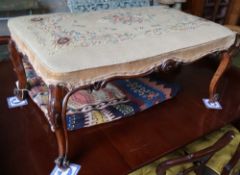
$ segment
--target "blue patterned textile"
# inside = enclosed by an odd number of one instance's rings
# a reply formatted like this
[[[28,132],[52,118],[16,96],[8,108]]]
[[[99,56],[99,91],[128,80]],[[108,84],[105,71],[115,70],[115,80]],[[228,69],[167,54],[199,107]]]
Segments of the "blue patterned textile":
[[[81,128],[88,127],[117,120],[122,118],[129,117],[137,113],[152,107],[153,106],[170,99],[176,96],[180,88],[178,84],[165,82],[165,81],[160,79],[157,75],[154,74],[140,78],[122,79],[112,81],[107,84],[106,87],[102,88],[98,91],[80,90],[74,93],[69,99],[67,107],[66,120],[68,130],[76,130]],[[28,83],[31,86],[29,94],[32,99],[44,113],[48,120],[51,126],[53,126],[48,114],[48,98],[49,100],[48,87],[36,73],[32,66],[26,58],[24,58],[23,62]]]
[[[149,6],[150,4],[149,0],[67,0],[68,6],[71,12],[86,12],[111,9],[121,8],[138,7]]]
[[[155,76],[152,75],[141,78],[125,79],[120,80],[116,80],[110,83],[113,86],[118,90],[114,92],[120,91],[124,94],[124,98],[116,98],[110,101],[104,100],[96,102],[92,104],[87,103],[80,109],[74,111],[73,114],[69,113],[66,117],[67,125],[68,130],[76,130],[81,128],[95,125],[131,116],[146,109],[150,108],[155,105],[163,102],[172,98],[176,95],[179,90],[179,85],[172,83],[168,83],[162,80]],[[106,93],[104,98],[108,99]],[[83,93],[81,96],[84,97]],[[101,93],[100,91],[96,93]]]

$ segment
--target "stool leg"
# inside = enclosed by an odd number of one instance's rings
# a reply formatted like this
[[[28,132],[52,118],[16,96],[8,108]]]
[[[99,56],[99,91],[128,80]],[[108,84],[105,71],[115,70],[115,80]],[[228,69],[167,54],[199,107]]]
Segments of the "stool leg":
[[[231,58],[237,54],[238,52],[239,54],[240,46],[240,36],[238,33],[236,36],[235,42],[228,50],[228,51],[223,52],[221,56],[221,60],[219,65],[211,81],[209,89],[209,98],[210,102],[214,102],[218,100],[218,97],[216,93],[217,86],[219,82],[219,81],[224,73],[230,65],[231,61]]]
[[[221,56],[221,61],[212,79],[210,83],[209,90],[209,100],[212,102],[214,102],[218,100],[217,97],[218,99],[216,92],[218,84],[222,76],[229,66],[231,62],[231,58],[229,54],[227,53],[229,52],[223,52]]]
[[[14,94],[21,100],[25,99],[27,95],[27,90],[28,88],[26,76],[22,60],[22,54],[19,53],[16,48],[15,44],[11,39],[9,42],[9,46],[10,58],[14,68],[15,73],[16,72],[18,80],[18,84],[16,89],[14,89]]]
[[[67,91],[63,86],[55,85],[57,86],[50,85],[49,88],[49,95],[48,112],[50,119],[51,125],[52,123],[52,128],[55,132],[56,137],[58,146],[58,157],[55,161],[56,165],[61,168],[64,169],[66,169],[69,165],[68,161],[67,161],[65,156],[66,154],[66,149],[65,144],[66,146],[66,141],[63,128],[63,123],[61,119],[62,106],[62,102],[65,95],[66,95]]]

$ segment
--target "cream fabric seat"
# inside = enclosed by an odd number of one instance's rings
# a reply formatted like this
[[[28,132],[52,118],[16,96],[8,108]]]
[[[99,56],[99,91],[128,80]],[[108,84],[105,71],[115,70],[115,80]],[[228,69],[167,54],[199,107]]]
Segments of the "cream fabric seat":
[[[48,84],[65,84],[69,89],[107,79],[114,76],[134,75],[144,73],[162,64],[167,60],[170,59],[186,63],[195,61],[205,55],[216,51],[228,49],[234,43],[235,37],[235,33],[224,27],[201,18],[189,15],[174,9],[160,6],[150,7],[110,10],[106,11],[91,12],[82,14],[76,13],[61,13],[20,17],[9,20],[8,26],[10,30],[12,39],[15,41],[19,51],[28,56],[31,63],[38,74]]]

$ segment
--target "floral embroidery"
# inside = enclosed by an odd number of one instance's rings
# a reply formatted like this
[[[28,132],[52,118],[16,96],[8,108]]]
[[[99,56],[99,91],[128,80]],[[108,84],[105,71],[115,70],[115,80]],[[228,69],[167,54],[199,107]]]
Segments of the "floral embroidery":
[[[151,7],[151,9],[146,7],[146,11],[141,9],[121,10],[99,12],[95,17],[93,12],[85,15],[77,14],[78,13],[68,14],[64,13],[47,15],[39,17],[30,18],[31,23],[27,27],[34,35],[40,44],[44,46],[50,42],[52,47],[48,51],[51,56],[55,55],[58,52],[62,51],[66,48],[71,47],[71,48],[78,47],[93,47],[111,44],[117,44],[123,42],[130,41],[139,38],[154,37],[174,32],[194,30],[205,25],[212,25],[209,22],[197,17],[182,14],[182,12],[178,12],[162,7],[161,8]],[[89,22],[88,18],[94,18],[93,22]],[[33,21],[38,23],[34,23],[34,31],[33,28]]]
[[[65,44],[69,42],[71,40],[67,37],[62,37],[58,39],[57,42],[59,44]]]
[[[32,18],[31,21],[35,22],[42,21],[44,19],[40,17],[35,17],[37,18]]]
[[[127,13],[110,14],[109,15],[102,18],[102,19],[111,22],[109,23],[118,24],[120,23],[121,24],[133,25],[131,24],[137,23],[139,24],[145,22],[151,22],[151,21],[154,17],[154,15],[145,15],[140,13],[136,14],[133,14],[129,12],[125,12]]]

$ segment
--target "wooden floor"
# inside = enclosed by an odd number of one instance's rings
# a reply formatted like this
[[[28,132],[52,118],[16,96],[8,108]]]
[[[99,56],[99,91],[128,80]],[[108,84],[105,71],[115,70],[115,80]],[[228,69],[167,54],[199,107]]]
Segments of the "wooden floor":
[[[202,61],[183,67],[181,71],[172,75],[159,75],[179,83],[182,88],[177,97],[127,119],[123,119],[112,123],[71,132],[70,137],[71,146],[72,162],[81,164],[82,168],[79,175],[112,175],[125,174],[174,150],[226,124],[240,119],[240,84],[239,80],[240,76],[240,71],[232,68],[225,75],[220,84],[220,100],[224,110],[219,111],[206,109],[202,103],[202,98],[208,96],[208,85],[215,67],[206,59]],[[12,90],[16,79],[9,62],[2,62],[0,65],[0,80],[1,84],[0,89],[0,141],[1,145],[0,152],[1,157],[0,162],[0,174],[19,175],[46,175],[50,173],[54,166],[53,161],[57,155],[57,149],[54,134],[50,131],[47,123],[43,115],[29,99],[29,105],[24,107],[15,109],[8,109],[6,101],[6,97],[12,96]]]

